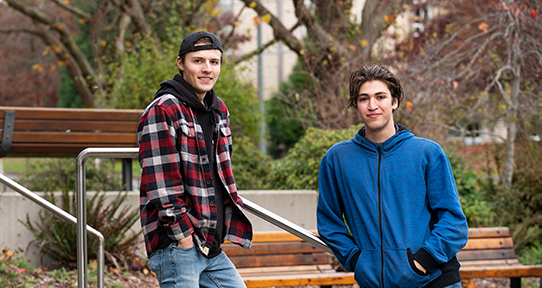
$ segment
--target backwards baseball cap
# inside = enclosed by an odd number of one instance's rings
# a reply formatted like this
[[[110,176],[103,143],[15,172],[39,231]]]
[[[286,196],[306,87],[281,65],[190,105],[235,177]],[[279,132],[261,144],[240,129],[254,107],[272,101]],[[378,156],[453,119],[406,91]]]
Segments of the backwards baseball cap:
[[[196,51],[217,49],[223,53],[223,49],[220,41],[215,34],[205,31],[197,31],[189,34],[184,38],[182,42],[180,47],[178,56],[181,56],[190,52],[194,52]],[[198,40],[205,37],[210,37],[212,44],[195,45]]]

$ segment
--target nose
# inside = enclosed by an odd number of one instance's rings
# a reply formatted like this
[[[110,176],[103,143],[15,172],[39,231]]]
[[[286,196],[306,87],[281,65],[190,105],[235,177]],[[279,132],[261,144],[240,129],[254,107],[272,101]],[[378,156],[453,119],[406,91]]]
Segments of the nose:
[[[369,110],[373,110],[377,109],[377,104],[375,98],[371,97],[370,97],[368,102],[368,106],[367,106]]]
[[[211,72],[212,70],[211,63],[208,61],[206,61],[203,66],[203,71],[207,72]]]

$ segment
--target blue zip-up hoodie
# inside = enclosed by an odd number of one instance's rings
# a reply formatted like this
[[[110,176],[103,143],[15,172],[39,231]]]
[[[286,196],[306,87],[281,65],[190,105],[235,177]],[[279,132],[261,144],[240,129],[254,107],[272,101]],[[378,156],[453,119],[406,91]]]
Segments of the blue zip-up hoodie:
[[[468,227],[461,206],[448,158],[439,145],[432,141],[416,137],[403,126],[396,125],[396,134],[383,143],[377,144],[365,139],[364,127],[350,140],[340,142],[331,147],[322,160],[319,173],[319,195],[317,213],[318,233],[330,247],[344,268],[355,273],[355,279],[361,287],[443,287],[460,281],[459,266],[456,255],[466,244],[468,237]],[[424,274],[414,266],[414,258],[428,271]]]

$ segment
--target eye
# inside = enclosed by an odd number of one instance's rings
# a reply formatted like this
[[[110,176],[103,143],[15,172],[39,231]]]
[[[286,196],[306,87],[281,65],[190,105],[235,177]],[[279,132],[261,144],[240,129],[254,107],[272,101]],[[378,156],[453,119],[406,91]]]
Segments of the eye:
[[[194,62],[195,63],[199,64],[203,62],[202,61],[201,59],[195,59]]]
[[[211,60],[211,64],[216,65],[218,65],[220,62],[217,60]]]
[[[358,102],[364,102],[368,100],[368,97],[364,96],[360,96],[358,99]]]

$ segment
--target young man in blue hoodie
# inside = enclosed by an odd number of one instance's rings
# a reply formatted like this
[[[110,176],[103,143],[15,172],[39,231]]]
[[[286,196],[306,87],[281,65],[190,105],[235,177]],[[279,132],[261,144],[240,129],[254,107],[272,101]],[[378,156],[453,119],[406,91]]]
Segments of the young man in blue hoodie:
[[[317,212],[318,232],[334,253],[346,270],[355,272],[355,279],[361,287],[373,288],[378,287],[431,287],[461,288],[461,279],[456,254],[467,243],[468,231],[466,219],[462,211],[452,171],[447,157],[439,145],[432,141],[416,137],[405,127],[394,123],[393,114],[405,96],[399,78],[381,66],[365,67],[351,74],[349,106],[359,111],[364,126],[352,139],[335,144],[323,157],[319,172],[319,196]]]

